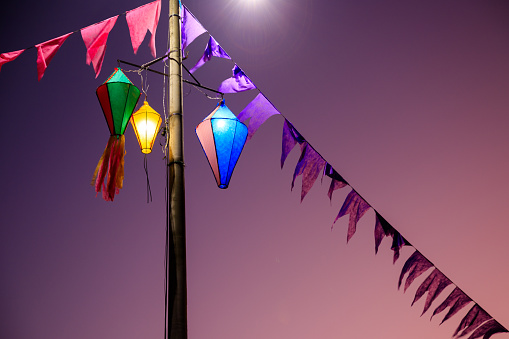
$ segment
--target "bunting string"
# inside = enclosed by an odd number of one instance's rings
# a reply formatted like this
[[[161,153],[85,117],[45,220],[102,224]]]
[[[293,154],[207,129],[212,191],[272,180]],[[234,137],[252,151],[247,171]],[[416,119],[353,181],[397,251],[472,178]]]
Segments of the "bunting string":
[[[125,15],[129,30],[134,53],[136,54],[139,47],[144,39],[147,31],[151,32],[151,38],[149,43],[149,47],[153,56],[156,57],[155,40],[155,36],[160,14],[161,0],[156,0],[123,13],[61,36],[24,49],[11,52],[0,53],[0,70],[3,65],[14,60],[25,51],[32,48],[36,48],[38,56],[37,60],[38,80],[41,80],[51,60],[68,37],[73,34],[80,32],[86,48],[86,61],[87,65],[92,64],[97,78],[101,70],[105,54],[108,35],[115,25],[118,16]]]
[[[327,195],[332,204],[332,195],[336,190],[349,186],[351,190],[346,197],[331,227],[343,216],[349,215],[347,242],[354,236],[358,221],[371,209],[375,212],[375,221],[374,234],[376,255],[384,237],[392,237],[393,265],[398,259],[402,248],[406,246],[414,247],[414,252],[405,262],[398,281],[398,290],[404,282],[404,292],[414,280],[426,272],[431,271],[416,290],[412,305],[426,295],[422,315],[431,308],[433,303],[444,290],[451,285],[455,286],[444,301],[434,309],[431,318],[449,308],[441,323],[445,322],[469,304],[474,303],[468,312],[464,317],[452,337],[457,338],[470,334],[469,339],[483,338],[488,339],[494,334],[509,331],[491,316],[477,303],[448,278],[430,261],[412,245],[370,204],[343,178],[297,130],[293,125],[270,101],[212,36],[210,36],[203,55],[191,70],[192,74],[214,57],[227,59],[234,64],[232,77],[223,81],[217,90],[226,93],[236,93],[256,89],[259,93],[238,115],[239,120],[243,122],[249,120],[247,141],[251,139],[257,130],[269,117],[279,114],[284,118],[282,138],[281,169],[288,155],[298,143],[301,153],[295,168],[291,184],[292,191],[297,177],[302,176],[301,193],[301,203],[322,172],[322,183],[325,176],[332,178]],[[183,51],[197,36],[207,32],[195,17],[183,5],[182,35],[186,34],[186,40],[182,47]]]

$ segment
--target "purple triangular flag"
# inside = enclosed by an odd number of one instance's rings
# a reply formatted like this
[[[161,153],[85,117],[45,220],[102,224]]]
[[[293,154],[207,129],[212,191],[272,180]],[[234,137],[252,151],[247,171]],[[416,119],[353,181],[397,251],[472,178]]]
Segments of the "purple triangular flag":
[[[183,12],[182,15],[182,24],[181,29],[182,45],[181,49],[183,54],[186,47],[189,46],[194,39],[206,32],[205,28],[201,24],[194,16],[186,7],[185,5],[182,5]]]
[[[480,325],[492,317],[477,304],[475,304],[470,310],[460,323],[460,324],[453,335],[455,337],[461,337],[466,335],[471,332],[475,329]],[[462,331],[461,334],[458,332]]]
[[[360,197],[356,191],[352,189],[346,198],[333,224],[341,217],[347,214],[350,214],[349,220],[349,224],[347,236],[347,243],[356,232],[356,227],[357,223],[360,219],[368,210],[371,206],[361,197]]]
[[[325,165],[325,160],[306,142],[300,158],[296,166],[293,177],[292,184],[292,189],[293,189],[296,177],[302,174],[302,180],[301,203],[305,196],[309,191],[318,177],[319,173],[321,173]]]
[[[256,87],[246,74],[242,70],[242,69],[235,64],[234,68],[232,69],[233,77],[227,79],[222,82],[218,89],[219,92],[226,93],[236,93],[254,89],[256,89]]]
[[[344,178],[338,173],[335,170],[331,165],[327,163],[324,169],[324,174],[331,178],[332,179],[329,187],[328,194],[330,201],[332,200],[332,195],[335,190],[342,188],[348,185],[348,184]]]
[[[479,338],[483,335],[483,339],[489,339],[493,334],[500,333],[509,332],[508,330],[494,319],[491,319],[476,329],[468,339],[475,339]]]
[[[196,65],[188,72],[193,73],[199,68],[206,63],[206,62],[211,60],[213,56],[221,58],[230,59],[231,61],[231,58],[217,42],[211,35],[210,37],[206,47],[203,55],[201,58],[196,64]]]
[[[428,293],[426,300],[423,311],[421,316],[428,310],[432,303],[440,294],[445,288],[451,284],[451,281],[436,268],[422,283],[417,290],[413,301],[412,305],[422,297],[427,291]]]
[[[297,130],[293,126],[289,121],[285,119],[285,122],[283,127],[282,144],[281,167],[282,168],[287,157],[290,152],[295,146],[298,142],[301,146],[301,149],[303,149],[303,144],[305,140]]]
[[[393,262],[394,263],[397,261],[400,255],[400,251],[402,247],[406,245],[411,245],[406,240],[400,233],[393,229],[394,233],[392,234],[393,238],[393,241],[390,249],[394,251]]]
[[[281,114],[274,107],[266,98],[262,93],[259,93],[239,114],[237,118],[242,122],[244,122],[248,119],[250,119],[248,128],[248,132],[247,141],[249,141],[260,126],[270,117],[277,114]]]
[[[473,301],[462,291],[457,286],[451,293],[434,311],[431,318],[436,315],[442,312],[445,308],[450,307],[449,311],[441,322],[441,324],[447,320],[455,314],[471,301]]]
[[[408,273],[408,275],[405,282],[404,291],[406,291],[413,281],[428,269],[433,266],[420,252],[416,250],[407,260],[404,265],[401,272],[398,283],[398,290],[400,287],[403,279],[406,273]]]

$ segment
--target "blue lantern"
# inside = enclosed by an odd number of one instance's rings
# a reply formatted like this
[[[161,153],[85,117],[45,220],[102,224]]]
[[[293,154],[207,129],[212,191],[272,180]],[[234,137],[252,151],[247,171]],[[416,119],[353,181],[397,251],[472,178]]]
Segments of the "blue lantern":
[[[222,100],[217,106],[196,128],[196,133],[210,165],[216,180],[218,187],[223,189],[227,188],[234,168],[245,144],[248,132],[248,128],[241,122],[237,118],[228,108]]]

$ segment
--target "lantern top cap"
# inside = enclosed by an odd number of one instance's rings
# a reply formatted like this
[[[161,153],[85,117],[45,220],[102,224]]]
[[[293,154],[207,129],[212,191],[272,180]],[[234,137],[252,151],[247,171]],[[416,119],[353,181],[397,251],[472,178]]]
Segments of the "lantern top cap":
[[[104,83],[104,84],[108,83],[112,83],[117,82],[125,83],[133,85],[133,84],[122,71],[120,68],[115,68],[115,70],[108,78]]]
[[[216,119],[228,119],[237,120],[237,118],[232,112],[225,104],[224,98],[223,100],[217,104],[217,107],[203,120]]]

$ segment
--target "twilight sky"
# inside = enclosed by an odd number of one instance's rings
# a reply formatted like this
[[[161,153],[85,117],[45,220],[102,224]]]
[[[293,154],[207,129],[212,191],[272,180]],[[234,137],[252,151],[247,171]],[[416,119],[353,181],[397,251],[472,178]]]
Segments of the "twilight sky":
[[[187,0],[183,2],[260,89],[320,154],[423,255],[505,327],[509,327],[508,215],[509,199],[509,62],[509,6],[506,1],[434,0],[412,2],[400,0],[314,1],[309,0],[207,1]],[[147,38],[134,56],[124,15],[120,16],[109,37],[105,60],[99,78],[85,62],[85,47],[79,33],[70,36],[51,62],[42,80],[37,82],[36,49],[31,49],[1,68],[2,121],[0,174],[3,197],[0,218],[0,337],[8,339],[163,338],[164,318],[163,268],[165,235],[164,162],[159,148],[148,156],[153,202],[147,205],[143,158],[131,126],[126,130],[125,185],[112,204],[95,195],[90,179],[110,135],[94,91],[111,74],[119,59],[139,64],[152,60]],[[282,116],[271,117],[245,147],[227,190],[218,189],[193,129],[217,104],[190,86],[184,86],[189,339],[278,338],[365,339],[450,338],[468,307],[439,327],[443,314],[429,321],[432,310],[420,317],[425,298],[410,306],[423,275],[404,293],[396,288],[401,268],[414,249],[404,248],[400,259],[393,266],[389,240],[383,240],[378,256],[374,254],[374,211],[363,216],[353,238],[346,244],[347,216],[330,227],[350,189],[337,190],[331,204],[326,196],[329,180],[318,181],[301,204],[299,179],[293,192],[289,189],[299,153],[295,149],[280,170]],[[0,53],[29,47],[137,7],[150,1],[76,1],[9,1],[0,12]],[[203,83],[214,88],[231,75],[232,62],[213,59],[194,74]],[[163,114],[162,77],[148,73],[149,105]],[[156,40],[158,56],[166,51],[168,4],[163,0]],[[230,109],[237,115],[258,92],[225,95]],[[202,54],[209,36],[203,35],[190,46],[187,67],[192,67]],[[138,87],[142,87],[137,73],[125,73]],[[433,305],[447,297],[451,285]],[[496,334],[494,338],[509,338],[509,334]]]

